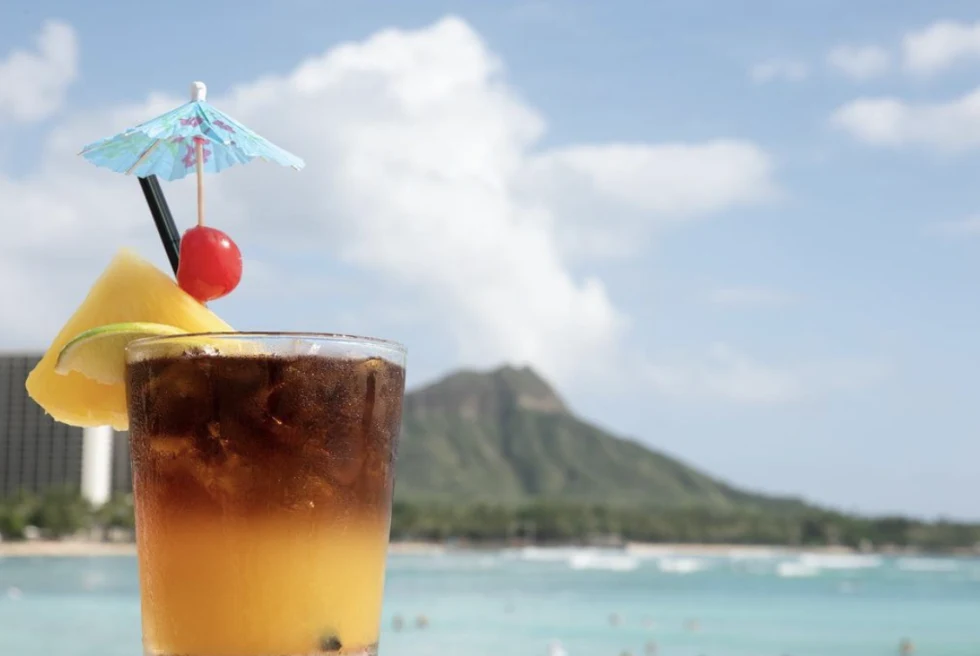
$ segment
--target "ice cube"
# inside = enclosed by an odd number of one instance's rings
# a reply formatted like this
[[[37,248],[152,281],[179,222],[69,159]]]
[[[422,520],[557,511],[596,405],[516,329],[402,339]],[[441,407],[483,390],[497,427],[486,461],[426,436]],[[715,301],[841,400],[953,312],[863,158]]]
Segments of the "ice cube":
[[[193,433],[197,427],[205,425],[211,412],[210,395],[210,367],[207,361],[182,358],[154,365],[146,384],[142,389],[142,397],[145,404],[144,420],[150,433],[155,434],[184,435]]]
[[[251,469],[245,459],[235,453],[227,455],[220,463],[210,465],[206,472],[207,479],[205,483],[207,489],[214,499],[225,504],[231,504],[244,501],[251,489]]]
[[[311,431],[323,424],[338,401],[336,395],[350,374],[349,368],[314,357],[304,357],[285,361],[282,365],[279,379],[275,388],[269,396],[267,408],[269,415],[277,424],[297,429]]]
[[[173,459],[180,457],[190,452],[193,448],[192,439],[187,437],[164,435],[156,435],[148,438],[148,444],[150,453],[156,458]]]
[[[221,463],[228,455],[228,443],[223,437],[220,422],[212,419],[206,422],[195,430],[194,444],[198,457],[208,464]]]

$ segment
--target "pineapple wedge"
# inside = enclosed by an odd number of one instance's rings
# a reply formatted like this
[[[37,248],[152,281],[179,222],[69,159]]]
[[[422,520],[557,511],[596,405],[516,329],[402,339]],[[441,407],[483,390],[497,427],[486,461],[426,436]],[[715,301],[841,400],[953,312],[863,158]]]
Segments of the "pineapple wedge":
[[[128,429],[128,417],[124,383],[109,385],[96,382],[76,372],[60,375],[54,371],[60,350],[74,337],[86,330],[107,324],[126,322],[146,322],[168,324],[191,333],[202,332],[233,332],[232,328],[207,308],[178,287],[170,277],[128,249],[121,249],[92,287],[85,299],[56,337],[41,360],[28,377],[26,387],[29,395],[57,421],[76,426],[109,425],[118,430]]]

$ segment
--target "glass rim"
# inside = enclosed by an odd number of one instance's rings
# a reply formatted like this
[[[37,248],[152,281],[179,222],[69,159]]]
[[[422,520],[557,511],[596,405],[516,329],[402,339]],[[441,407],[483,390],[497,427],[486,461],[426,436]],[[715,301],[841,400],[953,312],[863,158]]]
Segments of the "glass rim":
[[[126,350],[161,344],[170,343],[189,338],[212,338],[218,340],[268,340],[299,339],[316,342],[370,346],[386,349],[397,353],[403,356],[407,355],[407,348],[401,343],[387,339],[340,333],[330,333],[295,331],[209,331],[164,335],[156,335],[138,338],[127,344]]]

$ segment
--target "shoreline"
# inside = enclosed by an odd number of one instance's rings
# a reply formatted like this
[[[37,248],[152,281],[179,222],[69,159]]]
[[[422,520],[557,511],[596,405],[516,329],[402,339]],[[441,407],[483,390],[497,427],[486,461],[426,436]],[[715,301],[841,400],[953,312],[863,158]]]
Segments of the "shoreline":
[[[135,544],[126,542],[117,543],[76,540],[55,541],[43,540],[32,541],[0,542],[0,557],[43,557],[56,556],[60,557],[75,556],[127,556],[136,554]]]
[[[105,542],[86,540],[27,540],[29,541],[0,542],[0,558],[27,557],[92,557],[115,556],[136,556],[136,545],[132,542]],[[430,555],[444,552],[448,550],[444,545],[438,544],[407,542],[391,543],[388,553],[395,554],[418,555]]]
[[[627,555],[640,557],[679,556],[695,557],[700,556],[714,557],[725,556],[740,558],[784,556],[796,556],[804,553],[849,556],[949,557],[953,558],[973,555],[966,553],[935,553],[897,550],[862,552],[851,548],[822,546],[802,547],[779,545],[701,544],[669,543],[628,543],[623,546],[610,549]],[[131,542],[103,542],[87,540],[34,540],[34,541],[0,542],[0,558],[23,557],[81,557],[136,556],[136,545]],[[440,543],[410,542],[391,542],[388,550],[389,555],[436,555],[453,552],[499,551],[507,548],[518,549],[587,549],[591,547],[579,545],[520,545],[516,546],[498,545],[448,545]],[[593,547],[604,551],[610,548]]]

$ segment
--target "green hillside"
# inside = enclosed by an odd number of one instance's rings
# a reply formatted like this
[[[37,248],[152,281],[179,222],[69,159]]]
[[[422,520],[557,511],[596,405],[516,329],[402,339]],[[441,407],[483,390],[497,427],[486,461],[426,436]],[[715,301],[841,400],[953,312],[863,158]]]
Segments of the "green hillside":
[[[698,506],[720,510],[756,508],[772,510],[803,509],[801,502],[756,495],[735,489],[672,458],[637,443],[614,436],[576,417],[543,379],[527,368],[504,367],[488,373],[460,372],[406,396],[401,444],[398,461],[396,495],[401,501],[431,501],[516,503],[537,500],[673,507]]]

